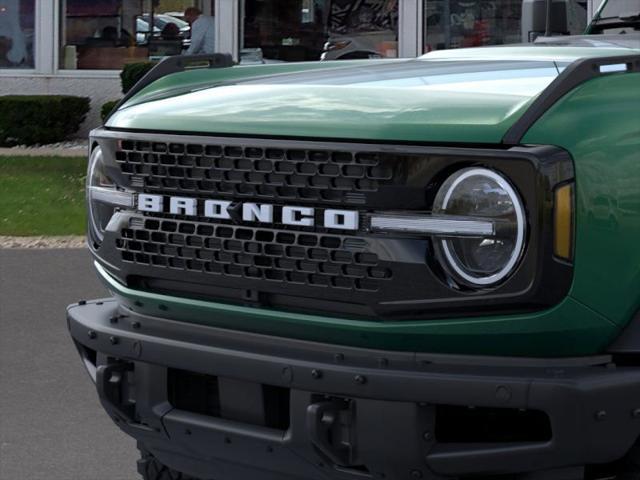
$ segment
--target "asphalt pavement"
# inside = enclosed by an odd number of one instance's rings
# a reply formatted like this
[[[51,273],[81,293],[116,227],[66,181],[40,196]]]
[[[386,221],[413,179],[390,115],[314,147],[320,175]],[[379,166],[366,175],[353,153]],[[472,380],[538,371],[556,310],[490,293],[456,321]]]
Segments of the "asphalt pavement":
[[[65,306],[81,299],[105,297],[107,293],[98,281],[92,269],[88,251],[83,249],[36,250],[0,249],[0,480],[137,480],[136,468],[137,452],[134,441],[122,433],[104,413],[97,399],[95,389],[84,369],[67,332]]]

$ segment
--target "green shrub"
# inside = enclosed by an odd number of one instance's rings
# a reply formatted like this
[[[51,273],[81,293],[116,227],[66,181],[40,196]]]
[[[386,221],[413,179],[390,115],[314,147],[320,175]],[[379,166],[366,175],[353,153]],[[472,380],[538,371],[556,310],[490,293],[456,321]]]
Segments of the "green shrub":
[[[103,122],[107,120],[106,119],[109,115],[114,109],[118,103],[120,101],[117,100],[113,101],[109,101],[103,104],[101,108],[101,117]]]
[[[138,62],[136,63],[126,64],[120,74],[122,86],[122,92],[125,94],[152,68],[157,64],[154,62]]]
[[[10,96],[0,96],[0,146],[47,144],[63,141],[73,134],[77,132],[90,109],[90,98],[56,95],[12,95]]]

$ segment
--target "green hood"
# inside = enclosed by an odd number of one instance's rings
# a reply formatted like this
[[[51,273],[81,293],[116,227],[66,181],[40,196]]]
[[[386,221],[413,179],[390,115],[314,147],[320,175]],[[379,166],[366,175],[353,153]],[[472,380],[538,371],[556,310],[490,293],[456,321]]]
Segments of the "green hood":
[[[498,144],[509,128],[568,63],[583,56],[617,55],[629,53],[624,49],[502,47],[435,52],[418,59],[381,61],[333,62],[191,71],[165,77],[143,90],[110,118],[107,127],[114,128],[193,133],[400,141]]]

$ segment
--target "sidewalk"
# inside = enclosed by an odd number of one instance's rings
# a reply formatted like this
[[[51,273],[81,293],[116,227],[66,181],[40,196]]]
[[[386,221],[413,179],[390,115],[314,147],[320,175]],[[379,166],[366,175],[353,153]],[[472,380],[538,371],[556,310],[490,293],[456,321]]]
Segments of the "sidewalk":
[[[87,157],[87,150],[84,148],[0,148],[0,156],[28,156],[49,157],[53,156],[58,157]]]
[[[57,236],[6,236],[0,235],[0,250],[5,249],[43,249],[86,248],[86,237],[77,235]]]
[[[71,140],[55,144],[30,147],[21,146],[10,148],[0,148],[0,156],[27,156],[50,157],[87,157],[88,145],[86,140]]]

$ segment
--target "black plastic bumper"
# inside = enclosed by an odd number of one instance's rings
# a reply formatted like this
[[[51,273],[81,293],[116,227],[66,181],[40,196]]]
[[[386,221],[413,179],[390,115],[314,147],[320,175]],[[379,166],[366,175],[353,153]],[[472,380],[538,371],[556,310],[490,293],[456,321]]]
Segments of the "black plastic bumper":
[[[69,329],[87,368],[97,384],[102,404],[122,430],[139,440],[163,463],[199,478],[225,480],[364,478],[411,479],[451,478],[472,474],[520,473],[611,462],[625,455],[640,434],[640,369],[612,365],[608,356],[574,359],[528,359],[446,356],[357,349],[231,331],[138,315],[120,309],[114,300],[103,300],[68,307]],[[470,442],[457,441],[443,429],[442,411],[459,407],[495,417],[503,412],[535,412],[548,421],[549,438],[505,438],[482,441],[482,432],[461,437],[481,439]],[[174,382],[176,372],[201,379],[216,379],[215,391],[206,390],[213,406],[206,414],[201,407],[176,408],[175,394],[185,396],[184,384]],[[286,419],[275,422],[267,420],[267,408],[286,409]],[[278,392],[279,406],[255,400],[269,390]]]

